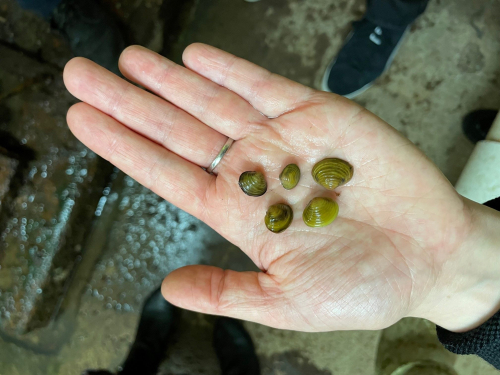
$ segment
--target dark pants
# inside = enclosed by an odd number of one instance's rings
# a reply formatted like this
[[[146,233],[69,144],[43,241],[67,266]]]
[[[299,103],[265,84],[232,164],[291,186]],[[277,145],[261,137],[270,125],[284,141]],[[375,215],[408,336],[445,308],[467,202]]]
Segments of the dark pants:
[[[366,17],[371,21],[384,27],[405,27],[414,21],[419,15],[423,13],[429,0],[367,0],[367,10]],[[33,11],[47,18],[62,0],[17,0],[22,7]]]
[[[45,18],[49,18],[52,13],[61,1],[62,0],[17,0],[21,7],[31,10]]]
[[[366,18],[375,23],[387,28],[396,27],[405,27],[414,21],[419,15],[423,13],[429,0],[367,0],[367,7]],[[53,11],[62,0],[17,0],[22,7],[33,11],[41,15],[47,19]]]
[[[365,17],[369,20],[376,24],[386,28],[405,28],[415,20],[420,15],[424,12],[429,0],[367,0],[367,11]]]

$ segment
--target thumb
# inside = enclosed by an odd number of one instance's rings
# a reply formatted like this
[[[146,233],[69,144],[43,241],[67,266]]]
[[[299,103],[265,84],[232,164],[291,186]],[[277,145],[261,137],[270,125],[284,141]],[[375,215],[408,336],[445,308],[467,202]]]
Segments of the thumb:
[[[164,280],[162,286],[162,293],[165,299],[178,307],[207,314],[220,315],[256,322],[277,328],[283,328],[284,320],[279,318],[283,314],[282,309],[285,299],[278,283],[272,276],[262,272],[238,272],[210,266],[195,265],[183,267],[173,271]]]

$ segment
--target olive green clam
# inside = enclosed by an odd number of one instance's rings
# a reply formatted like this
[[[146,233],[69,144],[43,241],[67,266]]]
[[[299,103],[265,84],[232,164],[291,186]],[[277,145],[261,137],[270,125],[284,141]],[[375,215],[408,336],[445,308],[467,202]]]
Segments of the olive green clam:
[[[338,214],[339,210],[338,204],[334,200],[330,198],[322,197],[316,197],[311,200],[308,204],[304,210],[303,215],[303,219],[306,225],[310,227],[323,227],[328,225],[332,223],[336,218]]]
[[[262,196],[267,190],[267,185],[266,180],[263,174],[259,172],[253,171],[246,171],[240,175],[239,181],[239,185],[245,194],[255,197]]]
[[[279,233],[287,229],[291,223],[293,219],[293,212],[291,207],[285,204],[276,204],[269,207],[266,213],[265,220],[265,224],[267,228],[271,231],[275,233]]]
[[[298,183],[300,179],[300,171],[299,167],[295,164],[288,164],[283,170],[279,176],[280,181],[283,187],[288,190],[293,189]]]
[[[328,158],[322,160],[315,164],[312,170],[312,176],[316,182],[327,189],[332,190],[348,182],[353,177],[353,167],[346,161],[336,158]]]

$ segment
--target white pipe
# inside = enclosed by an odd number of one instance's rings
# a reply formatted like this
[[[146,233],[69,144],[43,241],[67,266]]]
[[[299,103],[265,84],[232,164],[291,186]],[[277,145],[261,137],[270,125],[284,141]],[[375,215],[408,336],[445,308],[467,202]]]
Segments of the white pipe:
[[[478,142],[472,153],[457,182],[455,187],[458,192],[465,197],[481,204],[493,199],[500,197],[500,113],[496,118],[485,140]]]

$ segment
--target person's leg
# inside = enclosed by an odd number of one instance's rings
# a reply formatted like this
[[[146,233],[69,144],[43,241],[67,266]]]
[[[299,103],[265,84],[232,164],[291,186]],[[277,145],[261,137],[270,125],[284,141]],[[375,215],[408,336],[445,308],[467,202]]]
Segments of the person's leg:
[[[30,10],[40,15],[45,18],[50,18],[53,12],[62,0],[17,0],[20,6],[25,9]]]
[[[169,343],[171,341],[173,332],[177,324],[178,313],[178,309],[165,300],[161,293],[161,288],[159,288],[149,296],[145,303],[142,312],[135,340],[131,348],[127,358],[121,367],[120,375],[155,375],[157,372]]]
[[[413,22],[425,11],[429,0],[367,0],[367,8],[365,18],[382,27],[391,28],[405,28]]]
[[[353,23],[353,30],[336,57],[327,69],[323,78],[322,89],[331,92],[351,98],[366,90],[389,66],[409,26],[426,8],[428,0],[368,0],[367,11],[363,19]]]
[[[75,55],[84,57],[93,61],[118,75],[120,74],[118,67],[118,60],[121,53],[126,45],[124,36],[118,25],[116,17],[102,4],[100,0],[62,0],[53,13],[52,20],[58,29],[66,36]]]
[[[165,352],[171,340],[173,332],[178,322],[178,309],[165,300],[161,294],[161,289],[157,288],[146,300],[143,307],[135,339],[132,345],[128,355],[118,374],[121,375],[155,375],[164,357]],[[87,370],[83,375],[113,375],[105,370]]]
[[[221,317],[217,319],[214,328],[213,345],[221,366],[222,375],[260,375],[260,370],[259,363],[252,340],[250,336],[243,326],[240,321],[230,318]]]
[[[98,0],[17,0],[21,7],[36,13],[51,21],[53,26],[66,37],[75,56],[85,57],[93,61],[120,76],[118,65],[118,60],[121,53],[126,46],[125,38],[118,24],[116,17]]]

